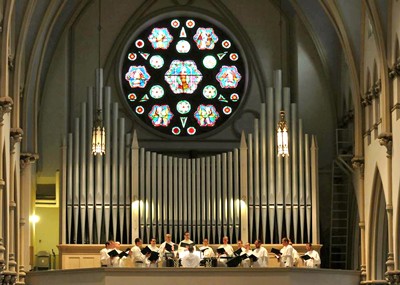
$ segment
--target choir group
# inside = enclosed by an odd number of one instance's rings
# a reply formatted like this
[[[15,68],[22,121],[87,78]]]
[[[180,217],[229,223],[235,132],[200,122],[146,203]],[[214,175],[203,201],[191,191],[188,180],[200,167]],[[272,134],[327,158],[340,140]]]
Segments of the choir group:
[[[208,243],[208,239],[204,239],[202,245],[197,248],[195,244],[190,238],[190,233],[185,231],[183,240],[178,244],[172,242],[170,233],[165,235],[165,240],[158,248],[154,237],[146,247],[142,247],[142,241],[139,237],[134,240],[135,244],[132,248],[128,248],[124,250],[120,250],[120,243],[112,240],[105,243],[105,247],[100,252],[101,256],[100,258],[101,266],[106,267],[196,267],[200,266],[209,267],[235,267],[239,266],[244,267],[268,267],[268,252],[259,239],[254,242],[255,249],[251,249],[250,243],[243,244],[241,240],[238,241],[236,250],[229,244],[229,240],[227,236],[223,237],[222,244],[216,248],[215,253]],[[282,249],[272,248],[271,251],[278,260],[281,267],[290,267],[297,266],[302,259],[304,266],[314,268],[320,266],[320,258],[318,252],[312,249],[312,244],[306,243],[306,253],[300,256],[297,251],[293,248],[288,238],[282,238]]]

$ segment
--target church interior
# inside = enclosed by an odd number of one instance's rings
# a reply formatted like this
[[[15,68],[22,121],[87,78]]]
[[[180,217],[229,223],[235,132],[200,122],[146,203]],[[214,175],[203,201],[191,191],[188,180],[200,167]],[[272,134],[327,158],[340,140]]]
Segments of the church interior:
[[[246,0],[39,0],[0,0],[0,284],[72,284],[78,278],[85,284],[109,284],[117,282],[162,282],[185,285],[192,277],[194,285],[226,280],[233,284],[241,284],[250,277],[253,283],[269,281],[284,284],[400,284],[400,154],[396,153],[400,137],[400,0]],[[237,272],[224,268],[195,269],[163,268],[101,268],[99,252],[109,240],[119,241],[122,248],[134,245],[137,237],[147,244],[154,238],[160,245],[168,233],[177,244],[187,230],[193,242],[200,246],[206,238],[215,250],[226,236],[233,246],[240,241],[254,245],[258,239],[268,251],[270,261],[267,268],[240,268]],[[311,243],[321,256],[320,268],[281,268],[270,250],[282,247],[281,240],[288,237],[294,248],[301,254],[306,252],[306,244]]]

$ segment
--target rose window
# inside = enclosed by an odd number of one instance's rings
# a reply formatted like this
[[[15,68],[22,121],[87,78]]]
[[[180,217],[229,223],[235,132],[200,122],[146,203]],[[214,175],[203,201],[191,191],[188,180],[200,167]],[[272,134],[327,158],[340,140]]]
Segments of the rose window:
[[[146,27],[139,29],[137,34],[133,35],[124,52],[121,70],[121,83],[124,100],[130,108],[131,112],[141,124],[166,135],[175,136],[195,136],[205,134],[220,127],[231,118],[238,109],[243,99],[246,86],[246,70],[242,52],[237,43],[227,32],[226,28],[199,18],[189,17],[164,19]]]

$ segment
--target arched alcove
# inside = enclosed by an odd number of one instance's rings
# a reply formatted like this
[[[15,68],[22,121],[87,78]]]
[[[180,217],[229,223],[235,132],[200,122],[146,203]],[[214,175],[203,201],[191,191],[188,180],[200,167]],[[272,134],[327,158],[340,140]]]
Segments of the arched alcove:
[[[373,190],[372,200],[371,205],[371,219],[370,226],[371,239],[370,237],[371,247],[370,245],[372,261],[371,266],[371,276],[373,280],[385,280],[386,264],[388,249],[388,223],[386,209],[386,205],[382,182],[380,174],[377,169],[375,176]]]

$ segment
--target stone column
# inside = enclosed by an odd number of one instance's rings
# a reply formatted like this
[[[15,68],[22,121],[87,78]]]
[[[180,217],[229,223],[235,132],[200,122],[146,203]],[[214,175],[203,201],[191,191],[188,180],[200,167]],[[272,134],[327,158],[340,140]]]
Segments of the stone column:
[[[355,188],[358,194],[359,219],[361,250],[360,252],[361,256],[360,268],[361,274],[361,283],[365,282],[367,278],[366,257],[365,246],[366,248],[365,239],[365,222],[364,199],[364,157],[354,157],[352,160],[352,165],[355,172]]]
[[[35,163],[38,158],[38,155],[29,153],[20,153],[20,167],[21,175],[20,179],[21,183],[20,187],[21,191],[20,208],[20,266],[23,266],[24,271],[28,271],[33,268],[34,264],[33,254],[34,234],[34,226],[29,222],[29,218],[34,212],[34,205],[35,197],[34,193],[35,185],[35,180],[34,176],[36,172],[35,167]]]
[[[21,207],[20,176],[20,144],[22,140],[23,133],[22,129],[18,128],[11,128],[10,131],[10,165],[11,173],[10,171],[11,181],[11,190],[12,194],[11,199],[10,212],[12,212],[11,222],[11,227],[13,230],[13,234],[12,238],[13,244],[12,250],[14,261],[14,269],[17,273],[16,280],[16,284],[24,284],[25,273],[23,265],[21,265],[21,250],[20,243],[21,239],[20,232],[20,211]],[[11,257],[10,260],[11,263]]]
[[[387,158],[388,180],[388,192],[386,204],[386,208],[388,219],[388,255],[386,263],[387,272],[394,271],[394,262],[393,239],[393,215],[392,192],[392,133],[381,133],[378,137],[381,146],[385,146],[387,150]]]
[[[0,97],[0,176],[0,280],[5,284],[13,284],[15,281],[15,273],[13,265],[13,255],[10,250],[10,239],[14,237],[10,237],[10,215],[9,211],[10,207],[10,193],[9,169],[9,159],[8,161],[9,153],[10,121],[10,113],[12,109],[13,101],[10,97]],[[11,267],[10,264],[10,258],[11,260]]]

